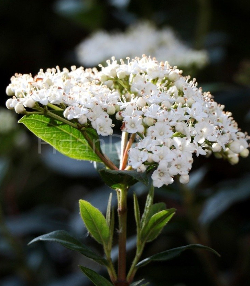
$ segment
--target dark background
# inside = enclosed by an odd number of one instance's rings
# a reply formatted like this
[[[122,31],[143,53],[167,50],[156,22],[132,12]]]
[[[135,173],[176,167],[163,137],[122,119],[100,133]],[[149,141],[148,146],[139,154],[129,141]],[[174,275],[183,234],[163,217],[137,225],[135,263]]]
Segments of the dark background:
[[[196,48],[204,48],[208,50],[211,64],[195,74],[200,87],[211,91],[217,101],[226,105],[225,109],[231,111],[242,130],[249,131],[250,91],[250,2],[241,0],[235,1],[212,1],[206,0],[168,1],[132,0],[125,5],[120,6],[106,0],[78,1],[77,9],[62,9],[58,1],[0,0],[0,89],[2,94],[0,103],[3,107],[7,98],[4,90],[15,72],[36,74],[39,70],[54,66],[67,67],[78,64],[74,52],[75,46],[92,32],[99,29],[114,30],[123,30],[136,19],[147,19],[153,21],[158,27],[171,26],[186,43]],[[52,148],[42,144],[40,155],[38,151],[39,141],[22,126],[17,125],[16,129],[10,134],[0,134],[0,286],[38,285],[55,286],[91,285],[76,266],[80,264],[90,266],[90,263],[77,255],[52,243],[37,243],[27,247],[28,242],[37,236],[58,229],[65,229],[101,251],[88,236],[79,217],[78,200],[82,198],[89,200],[104,212],[110,190],[103,185],[96,171],[83,162],[69,160],[58,154],[54,154]],[[239,165],[231,166],[228,162],[212,158],[195,158],[192,180],[186,188],[176,185],[156,191],[156,201],[165,201],[168,207],[178,208],[176,216],[156,242],[147,245],[145,256],[170,248],[190,243],[197,242],[212,246],[221,254],[221,258],[189,251],[171,261],[151,264],[138,272],[138,279],[144,277],[151,285],[164,286],[202,285],[207,286],[248,286],[250,279],[249,275],[250,263],[250,187],[249,159],[241,159]],[[130,198],[130,223],[129,234],[132,246],[127,258],[132,259],[134,247],[134,223],[132,201]],[[141,209],[145,201],[146,189],[138,184],[134,189],[140,197]],[[102,270],[93,264],[95,270]],[[64,1],[67,5],[73,1]]]

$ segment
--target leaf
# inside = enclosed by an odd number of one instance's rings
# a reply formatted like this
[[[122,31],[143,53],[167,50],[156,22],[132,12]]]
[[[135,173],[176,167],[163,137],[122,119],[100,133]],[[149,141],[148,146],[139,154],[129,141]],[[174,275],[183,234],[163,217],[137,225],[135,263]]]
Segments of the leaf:
[[[152,185],[147,196],[146,202],[145,205],[144,210],[141,221],[141,228],[144,228],[146,221],[148,221],[148,215],[150,208],[151,207],[153,203],[154,193],[154,189],[153,185]]]
[[[110,193],[109,199],[107,207],[106,216],[106,221],[109,228],[110,234],[109,239],[108,248],[111,252],[113,239],[114,225],[114,210],[111,205],[112,201],[112,193]]]
[[[112,193],[110,193],[110,194],[107,207],[106,216],[106,220],[108,227],[110,227],[111,213],[111,207],[112,197]]]
[[[31,244],[38,241],[47,241],[59,243],[63,246],[71,250],[79,252],[85,256],[97,262],[102,265],[107,265],[107,263],[106,259],[105,259],[94,252],[78,240],[72,236],[67,232],[63,230],[59,230],[43,235],[42,235],[32,240],[29,244]]]
[[[134,210],[135,218],[137,229],[137,233],[139,236],[140,230],[140,211],[139,207],[138,200],[135,193],[134,194],[133,196],[134,200]]]
[[[157,203],[150,206],[148,213],[148,215],[145,221],[145,224],[147,224],[150,218],[155,214],[163,210],[166,210],[166,204],[162,202],[161,203]]]
[[[44,115],[33,114],[31,115],[26,115],[19,120],[19,123],[23,123],[26,127],[38,137],[51,145],[57,150],[63,154],[71,158],[80,160],[101,161],[97,155],[93,151],[84,137],[81,131],[67,124]],[[86,131],[90,138],[95,138],[96,136],[94,135],[95,131],[89,127]]]
[[[208,224],[212,222],[216,218],[229,208],[232,205],[238,202],[250,197],[250,187],[249,189],[250,179],[248,174],[247,176],[241,179],[239,183],[239,180],[227,182],[227,184],[223,183],[220,187],[218,192],[217,192],[207,199],[204,205],[203,209],[199,218],[199,222],[202,224]]]
[[[141,281],[136,281],[131,284],[130,286],[138,286],[145,280],[143,279],[139,280]],[[148,284],[143,284],[145,285],[149,284],[147,283]],[[142,284],[141,286],[143,286]]]
[[[142,182],[143,184],[148,185],[148,178],[146,173],[139,173],[136,171],[118,170],[120,171],[105,169],[101,169],[99,172],[104,182],[110,187],[114,189],[120,188],[125,185],[127,186],[131,186],[138,182]]]
[[[146,265],[152,261],[166,261],[174,258],[178,256],[184,251],[190,249],[202,249],[207,250],[215,254],[220,257],[220,254],[213,249],[209,247],[201,245],[202,244],[189,244],[191,245],[183,246],[179,247],[168,250],[154,255],[143,260],[139,262],[136,266],[138,268]]]
[[[160,233],[164,227],[169,221],[171,219],[175,212],[175,209],[167,209],[169,210],[164,210],[159,212],[155,214],[150,218],[148,223],[146,224],[145,225],[141,232],[141,237],[142,241],[147,242],[154,240]]]
[[[103,245],[107,245],[108,240],[110,235],[109,228],[107,224],[106,220],[102,213],[88,202],[83,200],[79,200],[80,208],[80,213],[85,225],[89,232],[96,241]]]
[[[114,286],[108,280],[94,271],[88,268],[81,266],[79,266],[83,273],[97,286]]]

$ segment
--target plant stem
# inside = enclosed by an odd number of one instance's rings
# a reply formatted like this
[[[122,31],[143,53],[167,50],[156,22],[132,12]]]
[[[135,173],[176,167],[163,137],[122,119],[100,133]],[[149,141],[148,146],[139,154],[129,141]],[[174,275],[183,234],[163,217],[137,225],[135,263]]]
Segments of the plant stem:
[[[59,111],[63,111],[63,109],[53,104],[49,103],[48,102],[47,106],[55,110]]]
[[[133,280],[137,270],[136,265],[138,263],[143,251],[145,244],[141,244],[140,242],[138,243],[137,241],[137,248],[135,257],[133,261],[130,269],[127,276],[127,281],[130,283],[128,284],[132,283]]]
[[[121,147],[120,163],[120,168],[122,171],[123,160],[126,148],[126,147],[128,140],[128,133],[126,132],[122,132]]]
[[[124,285],[129,285],[126,280],[126,252],[127,220],[127,187],[124,186],[124,187],[117,190],[118,206],[119,229],[119,245],[118,266],[118,278],[115,284],[115,285],[120,286]]]
[[[44,115],[48,115],[48,116],[60,121],[64,123],[73,127],[74,128],[78,128],[77,124],[73,123],[70,121],[48,110],[44,110]]]
[[[87,141],[89,145],[95,153],[101,160],[106,166],[112,170],[118,170],[118,169],[110,159],[108,158],[97,148],[96,147],[94,143],[88,135],[86,131],[83,129],[81,130],[80,130],[84,136],[84,137]]]
[[[136,134],[135,133],[131,135],[129,141],[128,140],[127,145],[125,149],[121,163],[121,168],[119,169],[124,170],[126,168],[128,157],[128,152],[132,145],[135,139]]]

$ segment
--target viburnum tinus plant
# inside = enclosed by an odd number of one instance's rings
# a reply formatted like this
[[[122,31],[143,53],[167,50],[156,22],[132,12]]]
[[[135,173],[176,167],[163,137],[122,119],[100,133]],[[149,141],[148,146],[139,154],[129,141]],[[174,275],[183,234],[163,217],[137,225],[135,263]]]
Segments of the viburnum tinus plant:
[[[19,121],[37,136],[50,144],[60,152],[72,158],[97,162],[99,173],[106,184],[116,191],[118,204],[119,236],[119,253],[117,270],[111,258],[112,244],[114,232],[114,210],[111,205],[111,196],[108,202],[106,217],[87,201],[80,200],[80,214],[91,236],[103,246],[105,257],[101,256],[64,231],[56,231],[39,237],[31,241],[45,240],[58,242],[68,248],[77,251],[107,268],[111,282],[92,270],[82,266],[80,268],[96,286],[113,285],[119,286],[138,285],[142,282],[133,282],[138,269],[152,261],[170,259],[191,248],[202,248],[215,252],[211,248],[198,244],[184,246],[162,252],[141,260],[145,244],[155,240],[175,213],[175,209],[166,209],[165,203],[153,203],[154,188],[171,184],[176,179],[183,184],[188,183],[194,156],[213,154],[217,157],[226,159],[232,164],[237,164],[239,156],[248,157],[248,136],[239,129],[230,112],[223,112],[224,107],[214,101],[210,93],[203,93],[195,81],[183,76],[181,71],[165,62],[159,62],[149,57],[144,57],[118,62],[113,58],[107,61],[107,67],[100,66],[100,70],[71,67],[71,70],[55,68],[45,71],[41,70],[34,78],[29,74],[17,74],[11,78],[11,82],[6,91],[11,98],[7,100],[6,107],[24,115]],[[142,214],[139,208],[137,197],[134,193],[134,211],[137,230],[137,244],[135,257],[128,272],[126,268],[127,194],[130,187],[138,181],[148,185],[152,182]],[[120,127],[122,132],[119,162],[113,160],[100,144],[100,136],[112,136],[115,125]]]

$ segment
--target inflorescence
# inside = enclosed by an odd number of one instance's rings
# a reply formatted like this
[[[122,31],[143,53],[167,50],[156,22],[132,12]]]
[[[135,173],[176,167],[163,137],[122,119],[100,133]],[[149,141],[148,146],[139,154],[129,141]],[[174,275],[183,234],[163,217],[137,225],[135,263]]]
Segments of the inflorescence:
[[[105,61],[109,57],[114,56],[119,59],[126,59],[127,56],[133,58],[138,55],[145,54],[155,57],[160,61],[165,61],[167,59],[171,65],[176,65],[183,68],[203,68],[208,62],[208,53],[204,50],[194,50],[180,40],[172,29],[166,27],[158,30],[152,23],[143,21],[130,26],[129,26],[125,32],[119,32],[109,33],[105,31],[97,31],[88,38],[83,41],[77,46],[76,51],[79,63],[88,66],[94,66]]]
[[[141,173],[153,168],[152,178],[154,186],[159,187],[170,184],[174,181],[173,177],[178,176],[181,183],[187,183],[189,179],[189,172],[192,168],[193,154],[209,156],[212,152],[219,158],[227,159],[232,165],[238,163],[239,156],[247,157],[249,153],[248,148],[248,135],[240,131],[230,112],[223,112],[224,106],[215,102],[211,94],[197,87],[197,82],[189,77],[184,77],[179,69],[170,66],[168,62],[159,62],[149,57],[143,56],[142,58],[128,59],[126,63],[122,60],[118,61],[113,58],[107,61],[107,67],[100,66],[102,70],[71,67],[70,71],[66,69],[48,69],[45,73],[42,69],[34,78],[27,74],[17,74],[11,78],[11,82],[6,91],[11,98],[6,101],[7,108],[12,109],[21,114],[25,114],[27,110],[39,110],[52,105],[62,109],[64,117],[68,120],[76,122],[81,126],[89,126],[95,129],[99,135],[105,136],[112,135],[115,122],[121,121],[121,130],[130,134],[137,134],[136,141],[129,150],[128,159],[128,164],[131,168]]]

